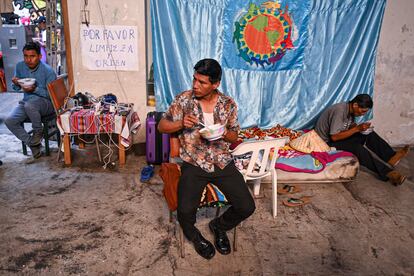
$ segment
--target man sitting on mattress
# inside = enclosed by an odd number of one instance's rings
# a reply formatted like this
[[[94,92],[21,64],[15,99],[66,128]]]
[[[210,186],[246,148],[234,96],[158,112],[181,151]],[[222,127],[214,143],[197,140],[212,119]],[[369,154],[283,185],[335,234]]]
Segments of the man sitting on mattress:
[[[362,116],[368,112],[373,106],[372,98],[367,94],[360,94],[349,102],[344,102],[335,104],[323,112],[316,123],[315,130],[323,140],[327,142],[329,146],[334,147],[339,150],[343,150],[353,153],[358,159],[361,165],[376,173],[381,180],[385,181],[389,180],[393,185],[400,185],[405,181],[406,177],[396,170],[392,169],[409,151],[408,145],[396,152],[392,149],[390,145],[375,132],[368,121],[360,124],[355,124],[355,117]],[[381,160],[376,159],[367,148],[376,154]]]

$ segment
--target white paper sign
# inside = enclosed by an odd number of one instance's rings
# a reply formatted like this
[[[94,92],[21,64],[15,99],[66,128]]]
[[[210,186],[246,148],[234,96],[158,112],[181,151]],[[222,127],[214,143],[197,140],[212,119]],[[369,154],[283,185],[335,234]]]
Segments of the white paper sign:
[[[82,57],[83,65],[90,70],[111,70],[134,71],[138,71],[139,66],[138,61],[138,34],[136,26],[107,26],[89,25],[89,28],[85,25],[81,25],[80,33]]]

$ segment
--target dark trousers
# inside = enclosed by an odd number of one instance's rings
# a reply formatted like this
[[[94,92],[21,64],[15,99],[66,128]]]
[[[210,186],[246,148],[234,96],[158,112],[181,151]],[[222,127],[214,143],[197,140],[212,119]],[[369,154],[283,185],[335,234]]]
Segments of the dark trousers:
[[[346,139],[334,142],[329,142],[328,144],[333,147],[339,150],[347,151],[353,153],[358,159],[361,165],[376,173],[381,180],[385,181],[389,180],[386,174],[392,170],[385,164],[379,160],[374,157],[364,146],[364,145],[377,155],[383,162],[388,162],[391,157],[395,154],[395,151],[391,148],[389,144],[373,131],[369,135],[364,135],[360,133],[357,133]]]
[[[252,214],[255,209],[255,204],[242,175],[237,169],[232,161],[222,170],[216,166],[214,172],[210,173],[206,172],[199,167],[184,162],[181,168],[181,175],[178,188],[178,205],[177,214],[178,220],[183,230],[185,236],[192,242],[199,232],[195,226],[197,209],[199,205],[202,193],[205,187],[208,183],[212,183],[218,187],[225,195],[231,206],[218,220],[218,227],[223,230],[227,231],[233,228]]]

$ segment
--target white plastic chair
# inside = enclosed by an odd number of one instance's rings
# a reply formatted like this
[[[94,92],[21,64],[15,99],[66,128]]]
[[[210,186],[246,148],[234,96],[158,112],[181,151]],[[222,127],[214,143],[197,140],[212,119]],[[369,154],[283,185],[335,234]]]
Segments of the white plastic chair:
[[[278,156],[278,150],[282,147],[290,140],[287,136],[283,138],[276,138],[265,140],[246,141],[237,146],[232,153],[234,157],[251,153],[250,160],[247,169],[241,171],[246,182],[251,180],[253,183],[253,193],[256,198],[260,194],[260,189],[261,179],[270,175],[272,180],[272,203],[273,217],[277,217],[277,173],[275,167],[275,163]],[[272,149],[273,153],[271,154]]]

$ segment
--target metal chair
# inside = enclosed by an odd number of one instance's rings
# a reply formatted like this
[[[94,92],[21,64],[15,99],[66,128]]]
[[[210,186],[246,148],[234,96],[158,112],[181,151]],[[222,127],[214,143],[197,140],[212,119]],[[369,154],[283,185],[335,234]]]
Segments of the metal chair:
[[[51,137],[55,135],[56,135],[56,139],[59,146],[60,144],[60,138],[59,131],[56,125],[56,114],[54,113],[46,116],[43,116],[41,119],[43,126],[43,135],[45,147],[45,152],[46,156],[50,156],[50,151],[49,142]],[[22,143],[22,150],[24,155],[27,155],[27,146],[23,141]],[[24,126],[24,123],[28,123],[32,122],[28,119],[21,124]],[[27,133],[31,134],[33,132],[32,130]]]
[[[247,141],[240,144],[233,150],[232,154],[237,158],[237,156],[245,156],[250,153],[249,161],[247,168],[240,171],[243,175],[245,181],[253,181],[253,193],[256,198],[260,194],[260,189],[261,179],[271,175],[272,183],[272,212],[274,219],[277,215],[277,173],[275,167],[275,163],[278,156],[278,150],[286,144],[289,140],[288,137],[274,139],[262,140]]]

